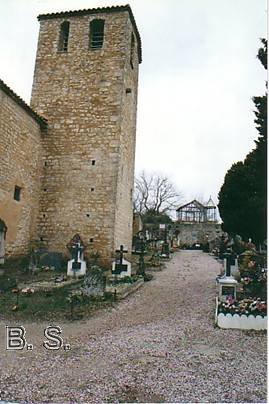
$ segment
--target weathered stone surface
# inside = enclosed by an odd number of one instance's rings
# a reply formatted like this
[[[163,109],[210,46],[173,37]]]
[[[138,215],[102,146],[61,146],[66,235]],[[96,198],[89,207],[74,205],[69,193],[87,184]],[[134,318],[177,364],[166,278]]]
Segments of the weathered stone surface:
[[[88,270],[84,279],[84,284],[82,288],[83,289],[83,293],[88,296],[103,296],[105,291],[105,286],[106,281],[103,272],[99,267],[95,266]]]
[[[204,243],[207,241],[215,240],[216,238],[221,236],[222,232],[221,228],[221,224],[213,222],[195,223],[192,222],[188,223],[186,222],[176,223],[176,228],[179,232],[178,239],[179,245],[186,245],[190,246],[196,243]]]
[[[30,241],[36,237],[37,227],[37,221],[39,206],[39,193],[41,185],[41,178],[42,168],[41,159],[43,152],[41,128],[37,121],[20,105],[9,95],[3,90],[4,86],[0,89],[0,201],[0,217],[5,223],[7,227],[5,246],[5,255],[17,254],[16,255],[27,253]],[[21,187],[20,200],[18,201],[14,199],[14,194],[15,186]]]
[[[26,253],[32,239],[42,240],[49,250],[66,253],[66,245],[74,233],[79,233],[85,241],[85,257],[98,250],[101,262],[109,265],[115,250],[122,244],[131,252],[132,226],[132,200],[134,169],[138,69],[138,38],[128,11],[119,8],[119,10],[85,14],[72,14],[66,18],[58,15],[40,20],[40,30],[31,102],[31,107],[48,121],[47,130],[43,137],[37,122],[12,99],[3,94],[1,100],[4,106],[0,142],[1,159],[0,168],[0,217],[8,226],[6,248],[8,255]],[[105,20],[103,49],[89,49],[89,23],[97,17]],[[70,32],[67,52],[58,52],[60,24],[65,20],[70,21]],[[22,198],[20,202],[13,200],[14,185],[22,186]],[[131,38],[134,31],[134,50],[131,67]]]
[[[123,12],[69,17],[70,29],[68,52],[62,53],[57,52],[59,30],[64,18],[55,18],[41,21],[31,105],[39,113],[48,118],[48,133],[44,140],[44,172],[40,204],[39,233],[49,246],[64,252],[66,243],[74,233],[79,232],[88,247],[85,252],[99,251],[103,261],[109,261],[115,250],[122,243],[131,251],[132,221],[132,196],[134,169],[138,59],[136,51],[132,70],[130,63],[130,47],[133,28],[128,12]],[[102,49],[89,50],[89,22],[97,17],[105,20],[104,43]],[[126,94],[126,87],[133,89],[131,93]]]

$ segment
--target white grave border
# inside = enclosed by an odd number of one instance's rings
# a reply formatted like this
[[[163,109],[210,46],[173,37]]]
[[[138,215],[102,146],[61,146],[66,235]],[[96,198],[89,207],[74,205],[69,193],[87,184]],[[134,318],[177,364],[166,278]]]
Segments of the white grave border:
[[[244,314],[240,314],[234,313],[236,314],[226,313],[218,313],[218,300],[216,297],[216,303],[215,322],[218,327],[224,329],[232,329],[255,330],[267,330],[267,316],[257,315],[248,314],[248,315]]]

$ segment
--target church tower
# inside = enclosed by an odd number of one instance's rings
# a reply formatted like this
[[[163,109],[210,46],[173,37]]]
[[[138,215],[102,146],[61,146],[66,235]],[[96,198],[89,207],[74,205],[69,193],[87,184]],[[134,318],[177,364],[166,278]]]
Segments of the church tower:
[[[130,6],[117,6],[84,10],[39,15],[40,29],[31,102],[31,107],[48,121],[48,128],[43,141],[44,152],[42,184],[38,225],[38,237],[48,245],[49,250],[66,252],[66,245],[77,232],[87,246],[86,253],[96,252],[100,254],[102,262],[108,264],[115,250],[122,244],[130,251],[132,238],[132,200],[134,172],[138,73],[138,67],[141,60],[141,41]]]

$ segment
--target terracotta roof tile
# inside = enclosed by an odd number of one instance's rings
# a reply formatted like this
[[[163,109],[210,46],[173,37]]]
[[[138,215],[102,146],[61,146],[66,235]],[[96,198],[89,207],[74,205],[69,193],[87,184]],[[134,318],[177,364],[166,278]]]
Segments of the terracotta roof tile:
[[[20,97],[9,87],[0,79],[0,88],[28,113],[31,117],[35,119],[42,128],[45,128],[47,125],[47,120],[36,113],[24,100]]]
[[[131,22],[132,22],[137,39],[138,45],[138,49],[139,63],[143,62],[142,61],[142,51],[140,34],[139,34],[133,13],[129,5],[122,6],[102,7],[97,8],[77,10],[71,11],[73,10],[67,11],[59,12],[44,14],[42,14],[37,17],[39,21],[48,19],[59,18],[78,16],[82,16],[86,15],[102,13],[111,13],[115,12],[128,11],[130,18]]]

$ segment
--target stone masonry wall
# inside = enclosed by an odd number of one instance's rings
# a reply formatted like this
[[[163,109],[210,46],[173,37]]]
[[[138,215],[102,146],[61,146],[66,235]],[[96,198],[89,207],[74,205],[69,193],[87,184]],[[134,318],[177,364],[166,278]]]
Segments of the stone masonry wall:
[[[32,117],[6,93],[1,88],[0,93],[0,154],[1,158],[0,163],[0,218],[7,224],[6,244],[5,248],[7,256],[24,254],[28,252],[30,241],[37,237],[36,222],[38,214],[39,196],[41,183],[40,180],[42,168],[40,163],[42,154],[42,137],[40,127],[36,120]],[[14,200],[14,192],[15,186],[21,187],[21,194],[20,201]]]
[[[122,114],[121,125],[120,148],[120,162],[118,172],[118,182],[116,204],[115,231],[115,246],[118,248],[122,243],[127,249],[131,253],[132,245],[133,208],[134,169],[135,159],[136,129],[137,96],[138,80],[138,68],[139,64],[137,46],[137,41],[134,42],[133,62],[131,67],[130,58],[131,38],[133,31],[131,22],[128,18],[125,31],[126,45],[126,54],[124,70],[124,84],[122,98]]]
[[[178,240],[180,245],[184,245],[191,246],[196,243],[205,243],[207,239],[206,234],[208,237],[208,242],[215,239],[222,234],[221,224],[211,222],[199,223],[184,223],[180,222],[182,223],[177,223],[175,228],[179,231]]]
[[[124,112],[126,78],[126,61],[129,56],[129,35],[126,40],[126,26],[130,26],[128,11],[120,13],[77,16],[41,20],[31,104],[37,112],[48,119],[48,133],[44,140],[45,155],[43,160],[44,174],[42,180],[42,186],[39,221],[39,235],[47,244],[50,250],[66,252],[66,245],[75,233],[79,233],[87,247],[87,255],[96,250],[100,253],[103,261],[108,263],[119,243],[130,243],[132,230],[131,225],[132,216],[130,198],[130,193],[133,186],[134,140],[134,121],[136,105],[136,90],[132,94],[127,113]],[[89,50],[89,22],[95,18],[105,19],[104,45],[102,49]],[[70,21],[70,31],[68,52],[57,52],[60,24],[65,20]],[[128,203],[122,202],[127,194]],[[131,121],[129,125],[127,119],[131,114]],[[131,87],[137,85],[134,80]],[[120,144],[125,138],[125,145]]]

